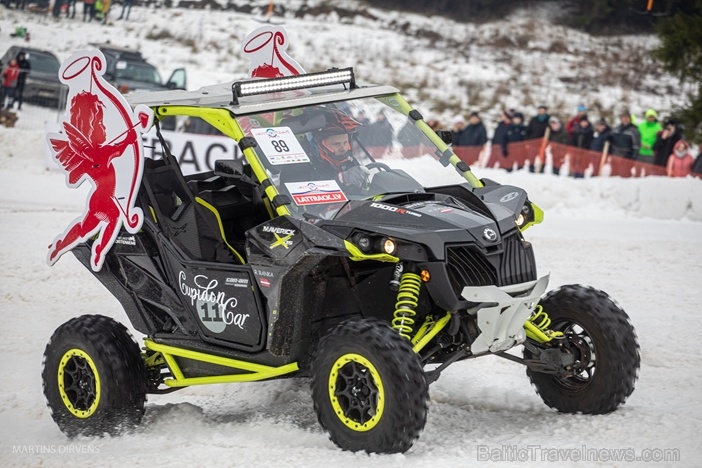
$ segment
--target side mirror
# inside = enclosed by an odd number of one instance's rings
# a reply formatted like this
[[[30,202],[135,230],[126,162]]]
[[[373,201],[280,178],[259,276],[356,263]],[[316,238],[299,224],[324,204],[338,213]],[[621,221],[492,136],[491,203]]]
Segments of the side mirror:
[[[448,145],[452,144],[452,134],[450,131],[442,130],[436,130],[437,135],[442,139],[442,141]]]

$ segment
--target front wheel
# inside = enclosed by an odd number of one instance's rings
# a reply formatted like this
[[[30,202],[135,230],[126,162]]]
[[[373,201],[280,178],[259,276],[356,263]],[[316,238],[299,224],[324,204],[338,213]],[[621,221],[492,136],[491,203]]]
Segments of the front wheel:
[[[344,450],[383,453],[405,452],[409,449],[425,425],[427,412],[428,386],[422,367],[410,344],[386,323],[378,320],[353,319],[341,323],[321,340],[312,360],[311,384],[314,407],[320,423],[328,432],[331,440]]]
[[[562,376],[537,372],[527,368],[526,372],[545,404],[565,413],[605,414],[613,411],[624,402],[633,391],[640,365],[640,356],[637,336],[628,316],[606,293],[595,289],[578,285],[569,285],[548,293],[539,303],[551,320],[550,330],[564,332],[565,348],[575,355],[576,364],[570,374]],[[525,348],[524,359],[534,358]]]
[[[42,373],[44,393],[53,418],[60,430],[70,437],[81,436],[101,436],[105,434],[116,435],[139,424],[143,416],[146,397],[146,371],[138,346],[124,326],[110,318],[98,315],[85,315],[66,322],[55,331],[46,347]]]

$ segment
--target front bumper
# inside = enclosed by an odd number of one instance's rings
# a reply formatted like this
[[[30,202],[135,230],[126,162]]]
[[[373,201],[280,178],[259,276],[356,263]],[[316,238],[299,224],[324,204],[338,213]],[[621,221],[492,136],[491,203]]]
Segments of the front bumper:
[[[532,314],[540,298],[545,292],[549,279],[549,274],[537,280],[502,287],[492,286],[463,287],[462,297],[473,303],[480,304],[472,310],[477,314],[477,325],[481,332],[471,346],[471,353],[475,355],[505,351],[525,341],[526,335],[524,328],[524,324]]]

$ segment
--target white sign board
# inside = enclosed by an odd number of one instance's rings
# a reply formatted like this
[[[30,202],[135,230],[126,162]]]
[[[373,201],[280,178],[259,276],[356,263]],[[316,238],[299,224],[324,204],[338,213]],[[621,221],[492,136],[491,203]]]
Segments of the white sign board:
[[[205,135],[162,130],[162,134],[169,147],[171,152],[178,161],[184,175],[209,171],[214,169],[214,162],[219,159],[242,159],[242,154],[236,142],[228,137],[212,135]],[[148,133],[141,135],[143,143],[145,157],[159,160],[163,155],[163,150],[153,127]],[[50,150],[47,143],[45,148],[46,162],[48,168],[54,170],[60,169],[51,156]],[[57,132],[60,127],[55,123],[46,123],[46,132]]]

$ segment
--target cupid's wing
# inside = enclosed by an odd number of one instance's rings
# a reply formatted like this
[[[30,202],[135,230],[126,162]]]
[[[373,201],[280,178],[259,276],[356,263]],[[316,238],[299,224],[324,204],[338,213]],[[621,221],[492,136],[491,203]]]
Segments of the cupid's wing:
[[[67,139],[49,139],[55,153],[57,161],[69,174],[69,183],[74,184],[84,175],[93,164],[94,160],[90,155],[90,144],[80,131],[68,122],[64,122],[64,128]]]

